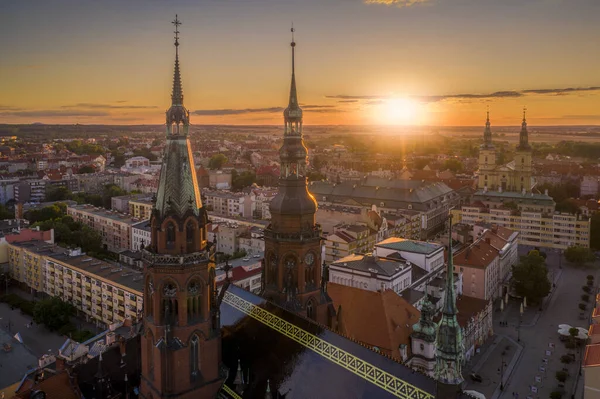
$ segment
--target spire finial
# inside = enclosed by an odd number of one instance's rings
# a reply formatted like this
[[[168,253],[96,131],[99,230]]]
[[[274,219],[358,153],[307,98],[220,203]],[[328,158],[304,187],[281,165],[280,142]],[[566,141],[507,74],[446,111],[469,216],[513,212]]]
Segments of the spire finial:
[[[179,45],[179,41],[178,43],[179,37],[179,32],[178,28],[181,24],[181,21],[178,20],[178,16],[176,13],[176,17],[174,21],[172,21],[172,23],[175,27],[175,32],[174,30],[175,36],[175,46],[178,47]]]
[[[527,109],[525,105],[523,108],[523,122],[526,122],[526,113]]]
[[[489,123],[489,116],[490,114],[489,109],[489,105],[487,105],[487,114],[486,123]]]
[[[295,48],[296,44],[294,38],[294,34],[295,30],[293,26],[293,21],[292,23],[291,30],[292,36],[292,40],[290,44],[292,48],[292,72],[294,75],[295,71]]]

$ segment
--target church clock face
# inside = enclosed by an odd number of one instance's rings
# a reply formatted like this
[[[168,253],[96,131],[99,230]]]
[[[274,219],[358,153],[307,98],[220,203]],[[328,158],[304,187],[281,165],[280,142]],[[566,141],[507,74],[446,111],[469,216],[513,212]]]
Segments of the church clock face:
[[[310,266],[313,265],[314,261],[315,261],[315,257],[313,253],[311,252],[310,252],[306,254],[305,259],[305,263]]]

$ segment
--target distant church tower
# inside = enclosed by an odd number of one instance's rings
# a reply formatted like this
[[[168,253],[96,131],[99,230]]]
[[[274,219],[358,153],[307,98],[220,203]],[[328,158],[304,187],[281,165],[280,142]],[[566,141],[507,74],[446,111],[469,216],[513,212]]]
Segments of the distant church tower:
[[[532,150],[528,140],[528,134],[526,118],[526,108],[523,111],[523,117],[521,129],[519,137],[519,144],[516,149],[515,156],[515,191],[521,191],[525,190],[527,192],[531,191],[532,185]]]
[[[332,319],[329,308],[331,301],[326,292],[326,282],[322,282],[321,247],[321,228],[316,222],[317,201],[308,191],[306,174],[308,152],[302,138],[302,111],[298,103],[295,76],[295,45],[292,27],[292,76],[288,107],[284,110],[284,135],[283,144],[279,151],[281,168],[278,193],[270,203],[271,223],[264,232],[265,246],[265,262],[262,293],[263,297],[292,311],[329,326]]]
[[[146,399],[167,398],[215,398],[226,377],[221,362],[221,346],[220,323],[215,291],[214,248],[208,249],[206,225],[208,220],[206,210],[202,205],[188,134],[189,128],[189,112],[183,105],[183,96],[178,55],[180,21],[175,17],[175,43],[176,51],[171,108],[166,112],[167,142],[161,170],[157,195],[151,217],[151,244],[143,249],[144,272],[144,330],[141,341],[142,356],[141,397]]]
[[[445,300],[442,311],[442,317],[437,327],[435,377],[438,382],[437,397],[442,398],[453,398],[460,392],[463,379],[461,370],[463,361],[464,346],[461,328],[457,320],[456,294],[454,287],[454,274],[452,247],[452,216],[449,217],[449,242],[446,283],[446,287]]]
[[[484,135],[484,143],[480,146],[479,157],[479,175],[478,188],[481,189],[487,188],[493,190],[497,188],[493,186],[496,184],[495,180],[494,171],[496,167],[496,152],[492,140],[492,134],[489,113],[488,109]]]

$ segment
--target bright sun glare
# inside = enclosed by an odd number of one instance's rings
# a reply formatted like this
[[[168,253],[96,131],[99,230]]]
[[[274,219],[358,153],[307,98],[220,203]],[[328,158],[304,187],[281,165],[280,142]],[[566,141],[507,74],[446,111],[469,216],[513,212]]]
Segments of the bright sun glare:
[[[419,107],[418,103],[406,98],[395,98],[384,101],[380,107],[380,116],[383,122],[387,124],[398,125],[407,125],[418,124],[418,117]]]

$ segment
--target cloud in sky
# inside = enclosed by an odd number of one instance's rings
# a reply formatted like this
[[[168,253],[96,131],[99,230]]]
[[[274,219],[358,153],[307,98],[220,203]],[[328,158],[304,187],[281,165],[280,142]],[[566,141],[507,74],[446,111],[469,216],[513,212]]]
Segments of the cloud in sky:
[[[32,117],[36,118],[41,117],[98,117],[111,116],[108,112],[104,111],[82,110],[62,110],[50,109],[48,110],[30,110],[8,111],[0,111],[0,116],[28,117]]]
[[[72,105],[64,105],[60,108],[73,108],[96,109],[154,109],[158,108],[157,106],[137,105],[116,105],[112,104],[92,103],[79,103]],[[117,103],[122,103],[127,102],[122,100]]]
[[[364,0],[365,5],[366,4],[380,4],[390,6],[405,7],[409,7],[414,5],[426,3],[430,2],[430,0]]]
[[[265,108],[255,108],[233,109],[223,109],[201,110],[197,110],[192,113],[196,115],[207,116],[237,115],[263,113],[274,113],[283,112],[285,108],[283,107],[267,107]],[[334,105],[301,105],[302,109],[310,113],[328,113],[343,112],[343,110],[336,109]]]
[[[443,95],[415,96],[414,98],[424,102],[437,102],[449,100],[491,99],[498,98],[515,98],[522,97],[526,95],[563,95],[571,93],[581,92],[600,91],[600,86],[591,86],[589,87],[576,88],[548,89],[532,89],[517,91],[500,91],[482,94],[476,93],[467,93]],[[351,95],[341,94],[339,95],[328,95],[324,98],[331,99],[338,99],[338,102],[353,102],[366,100],[368,104],[374,104],[393,97],[388,95],[376,96],[378,95]]]

